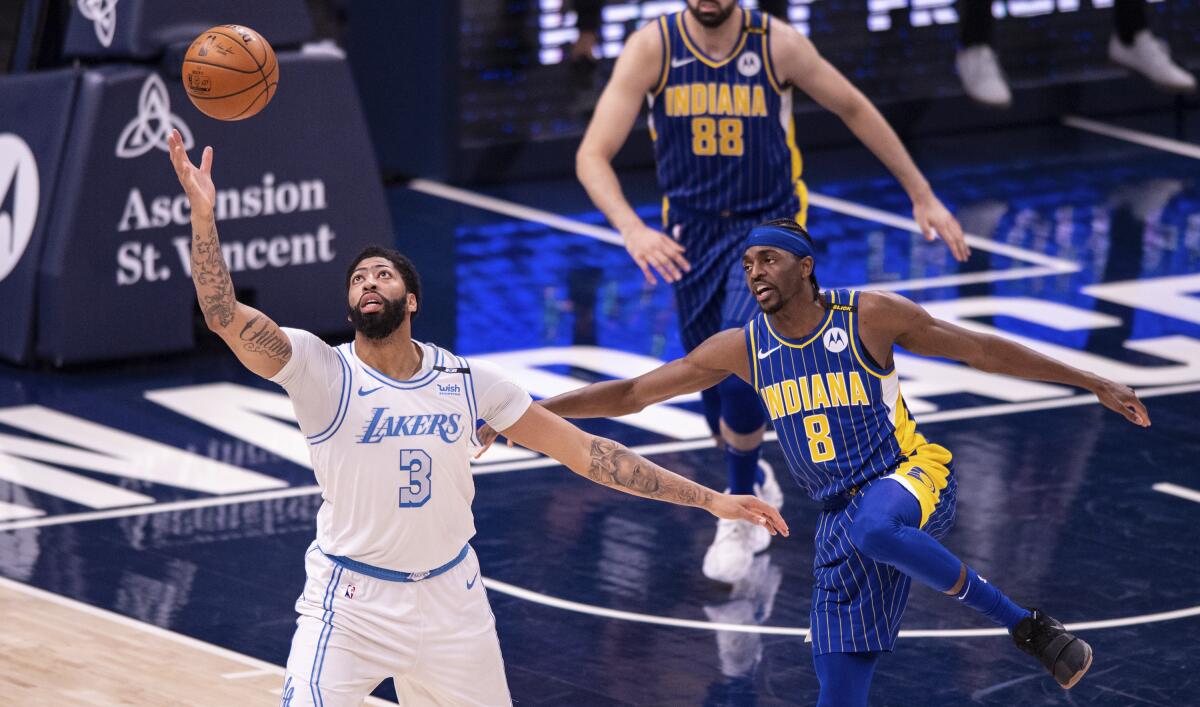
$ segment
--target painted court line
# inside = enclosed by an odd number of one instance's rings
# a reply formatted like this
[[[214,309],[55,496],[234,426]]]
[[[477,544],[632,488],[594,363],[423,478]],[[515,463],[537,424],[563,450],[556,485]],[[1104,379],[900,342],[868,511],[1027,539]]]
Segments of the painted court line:
[[[875,208],[838,198],[810,192],[809,197],[810,205],[828,209],[836,212],[919,234],[921,230],[913,219]],[[1079,265],[1071,261],[1042,254],[1019,247],[990,240],[968,233],[965,239],[971,247],[1046,267],[1055,272],[1074,272],[1080,269]]]
[[[614,245],[623,246],[623,240],[617,232],[609,228],[591,225],[550,212],[474,192],[426,179],[413,179],[406,186],[416,191],[482,209],[549,226],[561,230],[589,237]]]
[[[700,620],[681,619],[612,609],[563,599],[536,592],[485,576],[484,581],[488,590],[553,608],[604,618],[679,628],[773,635],[808,636],[808,627],[784,627],[719,623]],[[1067,628],[1077,631],[1094,630],[1167,621],[1200,616],[1200,605],[1184,609],[1105,620],[1068,623]],[[980,629],[924,629],[900,630],[901,638],[950,638],[1006,636],[1008,632],[1002,628]]]
[[[1169,152],[1194,159],[1200,159],[1200,145],[1163,137],[1149,133],[1134,130],[1073,115],[1065,115],[1062,119],[1063,125],[1163,151]]]
[[[0,532],[141,515],[148,515],[215,506],[232,505],[282,498],[320,494],[320,488],[315,485],[157,504],[16,520],[0,523]],[[1096,396],[1085,394],[1021,403],[1009,403],[935,412],[921,415],[919,420],[922,424],[1005,415],[1040,410],[1098,404]],[[481,463],[473,465],[473,475],[482,475],[561,466],[556,460],[540,456],[532,459],[493,464]],[[701,449],[714,446],[710,437],[667,442],[633,446],[631,450],[645,456]],[[1139,397],[1146,398],[1177,394],[1200,392],[1200,382],[1137,390]],[[764,441],[776,441],[778,436],[772,431],[765,434]]]
[[[968,234],[965,241],[973,248],[1033,264],[1038,267],[1004,269],[862,285],[877,290],[905,291],[1034,277],[1076,272],[1081,267],[1073,262]],[[470,206],[542,224],[567,232],[592,238],[623,247],[623,241],[617,232],[609,228],[595,226],[549,212],[425,179],[413,179],[407,186],[416,191]],[[810,205],[919,234],[920,230],[913,219],[850,201],[810,192],[809,201]]]
[[[1152,485],[1153,490],[1195,502],[1200,503],[1200,492],[1189,488],[1165,482]]]

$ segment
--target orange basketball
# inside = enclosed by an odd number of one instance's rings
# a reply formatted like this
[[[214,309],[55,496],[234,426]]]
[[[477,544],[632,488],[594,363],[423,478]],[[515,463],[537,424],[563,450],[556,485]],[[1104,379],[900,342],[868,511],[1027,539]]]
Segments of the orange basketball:
[[[200,111],[213,118],[229,121],[245,119],[258,113],[268,104],[275,93],[278,81],[279,69],[277,58],[270,44],[259,34],[250,28],[233,24],[213,27],[197,37],[187,51],[183,65],[182,76],[184,87],[191,101]]]

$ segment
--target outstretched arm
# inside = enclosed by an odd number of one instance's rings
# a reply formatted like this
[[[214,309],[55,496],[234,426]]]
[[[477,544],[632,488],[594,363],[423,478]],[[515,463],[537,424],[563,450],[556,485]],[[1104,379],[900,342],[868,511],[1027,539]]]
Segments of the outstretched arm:
[[[651,405],[685,394],[705,390],[733,373],[748,381],[749,369],[744,334],[741,329],[731,329],[719,333],[711,337],[682,359],[677,359],[636,378],[595,383],[540,402],[541,406],[560,416],[569,418],[614,417],[638,412]]]
[[[718,383],[733,373],[749,382],[750,374],[744,335],[741,329],[730,329],[712,336],[684,358],[674,360],[637,378],[599,382],[535,403],[561,417],[574,418],[615,417],[638,412],[651,405],[685,394],[701,391]],[[482,446],[475,458],[481,458],[499,434],[487,424],[476,432]],[[509,436],[510,447],[514,440]]]
[[[818,53],[811,41],[782,21],[771,19],[772,61],[777,68],[781,81],[797,86],[824,107],[839,116],[846,125],[898,180],[912,201],[914,218],[927,240],[933,240],[935,234],[944,240],[957,260],[964,261],[971,255],[960,224],[939,200],[894,131],[872,103],[834,67]]]
[[[701,508],[720,518],[746,520],[764,526],[772,533],[790,534],[787,525],[774,508],[752,496],[735,496],[720,494],[655,464],[614,441],[589,434],[537,405],[531,405],[518,421],[504,430],[504,434],[521,445],[552,457],[567,466],[571,471],[594,482],[629,494],[680,505]]]
[[[179,180],[189,199],[193,234],[190,255],[191,273],[201,310],[209,329],[220,336],[248,369],[265,378],[270,378],[280,371],[291,357],[291,346],[287,337],[271,319],[257,310],[237,301],[232,281],[220,247],[215,220],[216,189],[211,177],[213,152],[211,147],[205,147],[199,168],[192,164],[185,151],[181,135],[176,129],[168,138],[170,158]]]
[[[1106,407],[1121,414],[1132,423],[1145,427],[1150,425],[1149,413],[1131,388],[1069,365],[1003,337],[974,331],[934,318],[920,306],[901,296],[889,293],[870,292],[861,294],[859,305],[863,322],[862,332],[869,349],[889,348],[893,342],[918,355],[943,357],[959,361],[977,370],[1028,379],[1076,386],[1093,392]]]

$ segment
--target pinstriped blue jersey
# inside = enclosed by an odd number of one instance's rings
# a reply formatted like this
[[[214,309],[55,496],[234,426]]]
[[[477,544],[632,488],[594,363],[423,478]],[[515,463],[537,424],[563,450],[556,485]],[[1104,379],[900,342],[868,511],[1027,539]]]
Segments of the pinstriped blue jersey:
[[[684,212],[746,214],[782,209],[799,214],[803,185],[800,181],[801,161],[795,145],[791,89],[780,84],[770,60],[769,16],[757,11],[742,10],[744,26],[730,56],[718,60],[706,55],[687,33],[683,12],[659,18],[658,27],[665,46],[658,85],[647,97],[650,108],[650,133],[654,140],[658,182],[665,195],[664,210],[679,206]]]
[[[905,406],[894,367],[882,368],[870,359],[858,335],[857,291],[837,290],[825,293],[831,305],[822,323],[803,339],[789,339],[772,330],[766,315],[759,312],[745,327],[753,384],[776,432],[794,478],[813,499],[824,500],[890,472],[927,444]]]

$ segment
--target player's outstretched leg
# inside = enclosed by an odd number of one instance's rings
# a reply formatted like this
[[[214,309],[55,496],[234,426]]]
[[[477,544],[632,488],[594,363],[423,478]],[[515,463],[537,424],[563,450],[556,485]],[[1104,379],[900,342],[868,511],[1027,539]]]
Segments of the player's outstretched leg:
[[[1022,620],[1012,631],[1013,642],[1024,652],[1038,659],[1061,687],[1068,690],[1081,679],[1091,666],[1093,655],[1090,645],[1066,630],[1060,622],[1034,608],[1029,616]]]
[[[1061,686],[1068,688],[1076,684],[1091,665],[1092,653],[1090,646],[1065,630],[1060,623],[1039,611],[1022,608],[960,560],[933,537],[920,529],[921,513],[920,503],[900,481],[884,479],[871,485],[863,492],[849,532],[852,542],[861,553],[878,562],[889,564],[927,586],[952,596],[1008,630],[1022,650],[1038,658]]]

